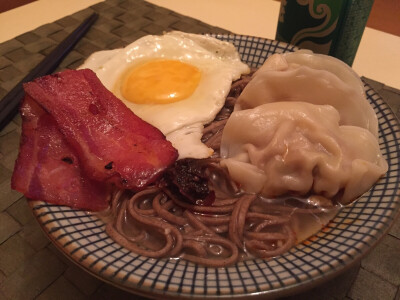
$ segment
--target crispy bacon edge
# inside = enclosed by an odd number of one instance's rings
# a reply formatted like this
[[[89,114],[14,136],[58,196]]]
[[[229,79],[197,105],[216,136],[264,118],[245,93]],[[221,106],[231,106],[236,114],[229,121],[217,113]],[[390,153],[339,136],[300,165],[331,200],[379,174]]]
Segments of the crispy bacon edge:
[[[57,129],[57,125],[54,119],[39,106],[35,102],[31,97],[25,96],[20,109],[23,122],[19,154],[15,164],[10,187],[24,194],[28,199],[35,200],[42,200],[53,204],[62,205],[66,205],[73,208],[95,211],[100,211],[107,208],[110,196],[110,186],[90,179],[82,173],[77,157],[74,151],[65,140],[61,132]]]
[[[76,154],[86,175],[95,180],[114,184],[119,188],[139,190],[158,179],[164,170],[175,162],[178,156],[178,152],[158,129],[140,119],[117,98],[104,87],[94,72],[88,69],[81,70],[68,70],[52,75],[41,77],[24,85],[25,92],[47,112],[54,118],[58,128]]]

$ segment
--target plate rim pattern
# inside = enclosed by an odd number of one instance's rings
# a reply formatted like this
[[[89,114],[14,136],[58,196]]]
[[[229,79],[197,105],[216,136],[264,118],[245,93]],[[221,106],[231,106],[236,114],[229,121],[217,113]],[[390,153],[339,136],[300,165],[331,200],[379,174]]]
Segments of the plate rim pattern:
[[[365,84],[367,97],[378,116],[380,132],[379,139],[383,153],[389,164],[388,173],[368,192],[358,201],[352,205],[341,210],[331,222],[319,232],[281,256],[268,260],[255,259],[242,262],[227,268],[206,268],[186,261],[147,258],[130,252],[112,241],[105,232],[103,223],[96,215],[62,206],[48,204],[41,201],[29,201],[31,209],[42,228],[58,249],[75,263],[93,275],[122,289],[149,297],[186,298],[220,298],[273,297],[287,295],[313,286],[329,279],[344,271],[358,261],[368,253],[388,231],[390,226],[400,213],[399,187],[400,183],[400,129],[399,122],[390,108],[383,100],[369,85]],[[252,67],[258,67],[270,54],[294,51],[298,48],[288,44],[264,38],[232,34],[209,34],[219,39],[231,42],[236,46],[244,61]]]

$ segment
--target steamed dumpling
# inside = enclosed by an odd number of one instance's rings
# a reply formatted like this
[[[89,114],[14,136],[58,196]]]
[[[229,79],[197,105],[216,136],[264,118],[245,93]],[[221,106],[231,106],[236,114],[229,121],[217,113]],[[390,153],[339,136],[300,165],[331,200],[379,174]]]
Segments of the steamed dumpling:
[[[232,178],[241,184],[244,190],[261,194],[267,197],[275,197],[289,193],[299,195],[310,193],[321,195],[328,198],[334,198],[343,204],[348,203],[368,190],[387,170],[387,164],[380,152],[379,145],[374,135],[364,128],[352,126],[339,126],[340,117],[338,111],[330,105],[316,105],[308,103],[291,101],[293,102],[275,102],[259,106],[255,108],[233,112],[224,128],[221,145],[222,165],[226,166]]]
[[[264,64],[255,74],[238,99],[234,110],[253,108],[265,103],[284,101],[302,101],[317,104],[330,104],[338,110],[340,117],[340,125],[349,125],[358,126],[367,129],[376,137],[378,136],[378,125],[377,118],[365,95],[363,84],[356,73],[348,66],[339,60],[330,56],[299,51],[293,53],[275,54],[268,58]]]

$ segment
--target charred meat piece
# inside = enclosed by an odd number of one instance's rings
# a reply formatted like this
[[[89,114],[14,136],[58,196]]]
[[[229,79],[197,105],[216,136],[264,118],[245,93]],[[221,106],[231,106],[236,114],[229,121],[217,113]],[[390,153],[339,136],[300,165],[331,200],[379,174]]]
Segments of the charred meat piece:
[[[166,171],[163,180],[164,185],[177,197],[181,200],[190,203],[200,205],[211,205],[215,199],[215,193],[209,187],[209,177],[206,173],[206,164],[202,163],[203,160],[200,160],[187,158],[187,159],[178,160],[175,164]]]

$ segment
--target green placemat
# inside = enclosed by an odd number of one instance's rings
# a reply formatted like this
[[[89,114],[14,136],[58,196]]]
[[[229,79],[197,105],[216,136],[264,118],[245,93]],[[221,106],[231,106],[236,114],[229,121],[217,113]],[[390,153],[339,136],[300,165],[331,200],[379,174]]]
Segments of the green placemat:
[[[0,269],[0,299],[9,296],[9,299],[43,299],[63,295],[72,299],[144,299],[126,293],[109,285],[101,283],[65,259],[49,242],[33,218],[24,198],[18,193],[10,190],[10,179],[18,149],[20,133],[20,119],[18,115],[0,134],[0,230],[0,250],[5,274]],[[78,24],[95,11],[100,14],[98,21],[61,64],[59,69],[74,68],[81,64],[92,52],[104,49],[110,49],[124,46],[142,36],[149,34],[159,34],[168,30],[178,30],[196,33],[214,32],[219,33],[226,33],[226,31],[140,0],[107,0],[50,24],[47,24],[4,43],[0,44],[0,99],[70,32],[74,30]],[[378,298],[383,295],[388,299],[394,299],[398,286],[397,273],[387,271],[388,266],[396,266],[400,233],[399,219],[388,236],[362,263],[362,267],[357,266],[337,278],[302,295],[294,296],[287,299],[321,299],[329,297],[342,298],[348,295],[358,298]],[[377,82],[366,80],[386,100],[399,117],[400,113],[400,92]],[[365,289],[365,286],[374,286],[374,289]],[[36,268],[46,264],[48,268]],[[11,297],[10,295],[20,295],[20,297]]]

